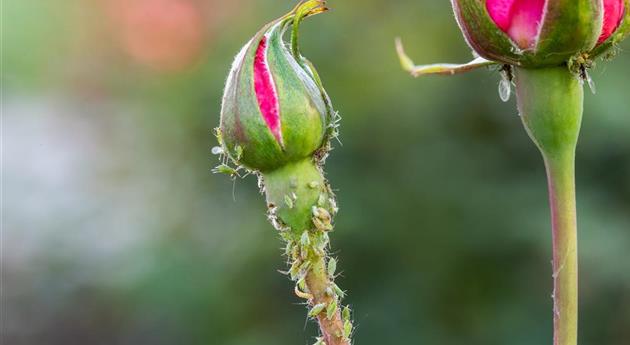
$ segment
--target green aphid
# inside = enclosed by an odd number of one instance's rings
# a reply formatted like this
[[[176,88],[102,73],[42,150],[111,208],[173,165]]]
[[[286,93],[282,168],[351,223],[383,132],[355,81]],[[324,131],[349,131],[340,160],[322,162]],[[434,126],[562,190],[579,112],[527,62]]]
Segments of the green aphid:
[[[301,234],[300,242],[302,246],[306,246],[305,247],[310,245],[310,237],[308,233],[308,231],[304,231],[302,235]]]
[[[335,295],[334,290],[335,289],[332,289],[329,285],[325,290],[325,294],[330,297],[333,297]]]
[[[326,203],[326,199],[327,199],[325,194],[323,193],[321,193],[318,198],[318,203],[317,201],[318,206],[323,207],[324,207]]]
[[[213,169],[212,172],[216,174],[222,174],[227,175],[233,178],[241,176],[238,173],[237,169],[236,169],[225,164],[221,164]]]
[[[309,249],[309,247],[301,246],[300,251],[300,257],[304,260],[308,259]]]
[[[328,262],[327,267],[327,272],[329,277],[334,277],[336,271],[337,265],[337,261],[336,259],[331,257]]]
[[[235,160],[239,162],[243,155],[243,149],[240,145],[236,145],[235,148]]]
[[[287,241],[284,253],[285,253],[286,256],[290,256],[292,252],[294,245],[294,244],[292,240],[288,240],[290,241]]]
[[[321,313],[326,307],[326,305],[325,303],[321,303],[312,307],[308,313],[308,316],[311,317],[315,317]]]
[[[339,288],[339,287],[336,283],[332,282],[332,286],[335,291],[335,292],[340,299],[343,299],[345,296],[345,292]]]
[[[297,283],[298,287],[301,291],[306,291],[307,289],[305,277],[303,277],[299,279]]]
[[[302,264],[299,268],[299,277],[305,277],[311,265],[311,263],[310,261],[306,261],[302,263]]]
[[[219,144],[219,146],[223,146],[223,137],[222,132],[219,126],[214,130],[214,134]]]
[[[292,209],[294,206],[294,202],[292,198],[290,196],[286,195],[284,197],[284,201],[286,205],[289,209]]]
[[[347,339],[349,338],[352,332],[352,324],[350,320],[346,320],[343,325],[343,337]]]
[[[349,307],[350,306],[345,306],[342,311],[342,317],[344,321],[349,321],[351,317],[351,311]]]
[[[290,279],[294,281],[297,280],[298,276],[300,272],[300,268],[302,264],[300,260],[295,260],[292,264],[289,270]]]
[[[337,311],[338,304],[336,299],[334,300],[332,300],[328,305],[326,309],[326,318],[331,321]]]
[[[312,189],[316,189],[319,185],[319,182],[317,181],[312,181],[308,183],[308,187]]]

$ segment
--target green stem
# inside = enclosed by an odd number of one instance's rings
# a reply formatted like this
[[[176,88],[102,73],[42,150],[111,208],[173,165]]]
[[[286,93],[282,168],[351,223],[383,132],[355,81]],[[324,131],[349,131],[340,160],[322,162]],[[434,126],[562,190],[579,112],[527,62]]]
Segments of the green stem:
[[[329,238],[328,234],[332,229],[332,216],[336,211],[334,196],[322,173],[321,168],[313,159],[309,158],[298,162],[289,164],[277,170],[263,173],[263,179],[270,219],[287,243],[286,253],[291,264],[288,274],[296,283],[295,291],[297,296],[307,300],[310,308],[309,316],[317,319],[320,327],[321,335],[319,342],[323,342],[327,345],[349,345],[352,325],[349,319],[349,309],[342,314],[340,302],[344,295],[334,282],[334,267],[337,261],[328,257]]]
[[[578,259],[575,181],[575,152],[579,135],[583,110],[583,88],[579,80],[565,67],[539,69],[516,69],[515,77],[519,110],[524,124],[527,131],[542,153],[547,172],[552,224],[553,252],[553,276],[554,345],[576,345],[578,325]]]

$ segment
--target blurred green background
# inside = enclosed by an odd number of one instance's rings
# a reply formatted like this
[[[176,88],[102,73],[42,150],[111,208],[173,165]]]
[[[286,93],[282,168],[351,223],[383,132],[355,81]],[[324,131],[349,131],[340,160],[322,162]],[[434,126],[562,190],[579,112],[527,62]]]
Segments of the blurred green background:
[[[265,206],[252,177],[237,182],[209,173],[218,160],[209,151],[216,143],[211,133],[218,124],[222,87],[234,55],[261,25],[292,8],[292,1],[246,0],[122,0],[64,1],[6,0],[3,15],[3,138],[4,142],[3,345],[135,344],[246,345],[310,344],[317,332],[285,277],[276,271],[285,268],[279,237],[265,219]],[[522,128],[513,101],[501,103],[497,91],[499,74],[485,70],[450,78],[430,77],[414,80],[399,69],[393,38],[400,35],[417,63],[466,61],[472,56],[456,26],[448,1],[330,0],[331,12],[308,20],[302,27],[303,53],[315,63],[342,118],[342,138],[327,163],[328,176],[337,191],[341,208],[332,242],[344,274],[338,279],[354,311],[356,344],[523,345],[551,343],[551,297],[550,236],[544,172],[541,158]],[[600,63],[592,73],[599,92],[587,95],[584,128],[578,154],[578,172],[581,249],[581,342],[585,344],[626,345],[630,343],[630,106],[629,91],[630,53],[625,49],[612,63]]]

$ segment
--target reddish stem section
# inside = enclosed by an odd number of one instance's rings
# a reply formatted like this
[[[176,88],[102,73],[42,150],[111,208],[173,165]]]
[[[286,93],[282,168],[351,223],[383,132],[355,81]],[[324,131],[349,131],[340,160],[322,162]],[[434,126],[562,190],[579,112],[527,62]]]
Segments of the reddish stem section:
[[[278,99],[273,80],[268,66],[266,57],[267,49],[267,38],[265,35],[260,42],[255,55],[254,64],[254,83],[255,91],[260,110],[264,120],[277,141],[282,145],[282,139]]]

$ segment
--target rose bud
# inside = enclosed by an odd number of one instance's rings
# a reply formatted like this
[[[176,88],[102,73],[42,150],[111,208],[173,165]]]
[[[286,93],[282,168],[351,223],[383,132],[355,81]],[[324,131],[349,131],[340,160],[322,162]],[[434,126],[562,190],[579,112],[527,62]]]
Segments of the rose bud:
[[[605,42],[619,30],[626,11],[628,0],[467,0],[452,0],[453,6],[458,23],[469,45],[481,56],[489,60],[522,67],[535,67],[556,66],[567,62],[575,56],[591,52],[597,45]]]
[[[222,103],[220,128],[225,151],[240,164],[250,169],[261,171],[271,171],[295,161],[309,157],[325,143],[330,121],[329,101],[315,70],[309,62],[299,54],[297,43],[298,26],[305,17],[325,11],[324,2],[312,0],[302,3],[288,14],[264,26],[242,49],[236,57],[228,77]],[[293,26],[291,50],[283,40],[283,35],[289,26]]]
[[[604,18],[601,33],[596,48],[590,53],[590,57],[594,57],[609,50],[611,48],[623,40],[630,32],[630,0],[604,0]]]

